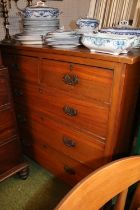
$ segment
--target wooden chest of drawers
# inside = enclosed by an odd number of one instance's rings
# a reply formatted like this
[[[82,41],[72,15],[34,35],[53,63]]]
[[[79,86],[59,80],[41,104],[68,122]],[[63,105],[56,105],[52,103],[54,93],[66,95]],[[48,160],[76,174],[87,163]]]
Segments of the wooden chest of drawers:
[[[23,156],[21,148],[21,146],[17,132],[17,127],[15,114],[12,101],[10,88],[9,83],[8,71],[4,66],[0,65],[0,158],[0,182],[7,178],[8,177],[18,172],[20,172],[20,174],[24,179],[27,174],[27,165],[23,160]],[[21,175],[25,175],[24,177]]]
[[[57,50],[49,48],[29,46],[28,47],[20,46],[1,46],[2,50],[2,55],[6,65],[8,66],[13,89],[21,137],[25,153],[33,158],[42,165],[67,182],[72,184],[76,183],[93,170],[110,161],[116,158],[129,155],[130,149],[132,142],[132,127],[134,116],[135,107],[139,89],[140,73],[140,55],[137,51],[127,56],[115,56],[100,54],[90,54],[87,49],[72,50]]]

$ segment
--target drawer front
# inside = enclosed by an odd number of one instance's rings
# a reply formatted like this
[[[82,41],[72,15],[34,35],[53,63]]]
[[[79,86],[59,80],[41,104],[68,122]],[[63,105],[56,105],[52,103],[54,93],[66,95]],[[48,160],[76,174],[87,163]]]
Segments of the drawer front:
[[[57,176],[66,182],[72,185],[76,184],[78,182],[90,173],[93,171],[87,167],[83,165],[79,162],[72,159],[67,156],[63,155],[63,154],[56,151],[50,147],[46,145],[41,147],[36,144],[34,144],[33,150],[33,154],[32,154],[35,160],[44,167],[49,170]]]
[[[44,86],[57,89],[58,90],[66,91],[68,95],[69,94],[76,97],[89,98],[99,100],[105,102],[110,103],[111,99],[111,93],[113,77],[113,71],[106,69],[94,67],[83,65],[74,64],[63,62],[55,61],[44,59],[41,64],[40,73],[40,83]]]
[[[36,58],[32,57],[19,55],[20,56],[14,56],[14,60],[10,60],[8,64],[9,69],[11,77],[15,80],[16,79],[20,79],[26,81],[32,82],[33,83],[37,83],[38,81],[38,60]]]
[[[1,174],[7,171],[8,170],[12,169],[11,168],[16,166],[21,161],[19,157],[21,157],[21,152],[20,145],[18,141],[18,140],[15,139],[15,140],[10,141],[7,143],[0,146],[0,174]]]
[[[0,111],[0,144],[1,144],[5,141],[13,136],[15,136],[17,132],[16,130],[16,126],[15,115],[13,109],[7,108],[9,109],[7,109]]]
[[[42,94],[40,101],[42,104],[42,110],[50,116],[53,116],[54,120],[67,125],[68,126],[75,128],[90,135],[93,135],[98,136],[105,140],[105,139],[107,135],[109,116],[109,108],[107,105],[103,105],[99,103],[93,103],[89,101],[76,99],[63,94],[58,94],[52,91],[52,92],[45,90]]]
[[[30,150],[30,148],[34,142],[45,146],[46,144],[58,151],[84,164],[93,169],[97,168],[103,164],[104,150],[104,144],[96,140],[97,139],[90,138],[83,134],[78,132],[71,131],[66,127],[60,125],[46,118],[47,119],[44,119],[42,124],[35,121],[32,122],[32,126],[22,126],[20,130],[21,130],[21,137],[25,150]]]
[[[8,74],[7,70],[3,70],[2,72],[0,69],[0,108],[4,106],[5,105],[10,103],[10,94],[9,83],[9,79],[7,74]]]

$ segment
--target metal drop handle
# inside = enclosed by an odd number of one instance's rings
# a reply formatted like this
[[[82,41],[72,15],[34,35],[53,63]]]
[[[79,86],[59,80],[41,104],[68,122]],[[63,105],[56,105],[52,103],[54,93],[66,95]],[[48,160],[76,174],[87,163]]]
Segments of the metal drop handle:
[[[18,89],[14,89],[14,92],[15,96],[23,96],[23,91]]]
[[[63,142],[65,146],[70,147],[72,148],[76,146],[76,142],[73,140],[67,137],[63,137]]]
[[[75,175],[76,173],[74,169],[66,165],[64,167],[65,172],[69,174],[70,175]]]
[[[22,114],[18,114],[17,117],[18,121],[21,123],[26,123],[27,121],[26,117],[21,115]]]
[[[19,65],[15,63],[13,64],[11,64],[11,68],[16,71],[20,70],[19,69]]]
[[[78,111],[72,107],[68,106],[64,106],[63,109],[64,113],[72,117],[77,115],[78,113]]]
[[[65,74],[63,78],[63,79],[66,84],[74,86],[75,85],[79,83],[79,79],[77,75],[75,75]]]

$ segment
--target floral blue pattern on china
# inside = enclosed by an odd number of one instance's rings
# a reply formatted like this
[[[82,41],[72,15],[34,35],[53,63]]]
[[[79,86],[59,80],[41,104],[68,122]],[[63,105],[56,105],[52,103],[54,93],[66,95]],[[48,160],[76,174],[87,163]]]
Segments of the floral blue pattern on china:
[[[92,37],[87,37],[87,42],[89,40],[95,44],[93,45],[100,46],[107,46],[105,45],[110,44],[114,46],[114,49],[122,49],[126,47],[127,43],[126,41],[122,40],[115,40],[105,39],[107,38],[104,39],[100,37],[94,37],[96,38]]]
[[[56,8],[46,7],[42,8],[44,7],[40,8],[33,8],[27,7],[25,11],[24,12],[24,17],[27,18],[36,18],[41,17],[45,18],[43,17],[52,18],[57,18],[59,15],[60,14],[58,9]]]
[[[93,29],[97,27],[98,27],[99,23],[99,20],[90,18],[81,18],[77,20],[76,24],[77,24],[79,28],[93,28]]]
[[[96,33],[98,34],[85,35],[87,34],[83,35],[81,42],[82,40],[83,45],[90,49],[91,52],[97,51],[98,52],[111,53],[109,54],[119,55],[121,53],[126,53],[131,49],[136,38],[137,37],[131,36],[125,36],[121,37],[113,36],[113,34],[111,34],[111,36],[108,34],[104,34]]]

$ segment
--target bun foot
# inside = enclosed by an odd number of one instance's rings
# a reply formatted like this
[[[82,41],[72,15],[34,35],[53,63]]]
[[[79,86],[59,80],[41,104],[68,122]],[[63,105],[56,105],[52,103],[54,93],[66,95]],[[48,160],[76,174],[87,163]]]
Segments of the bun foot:
[[[27,165],[27,167],[18,172],[19,177],[23,180],[26,180],[28,178],[29,172],[29,167]]]

